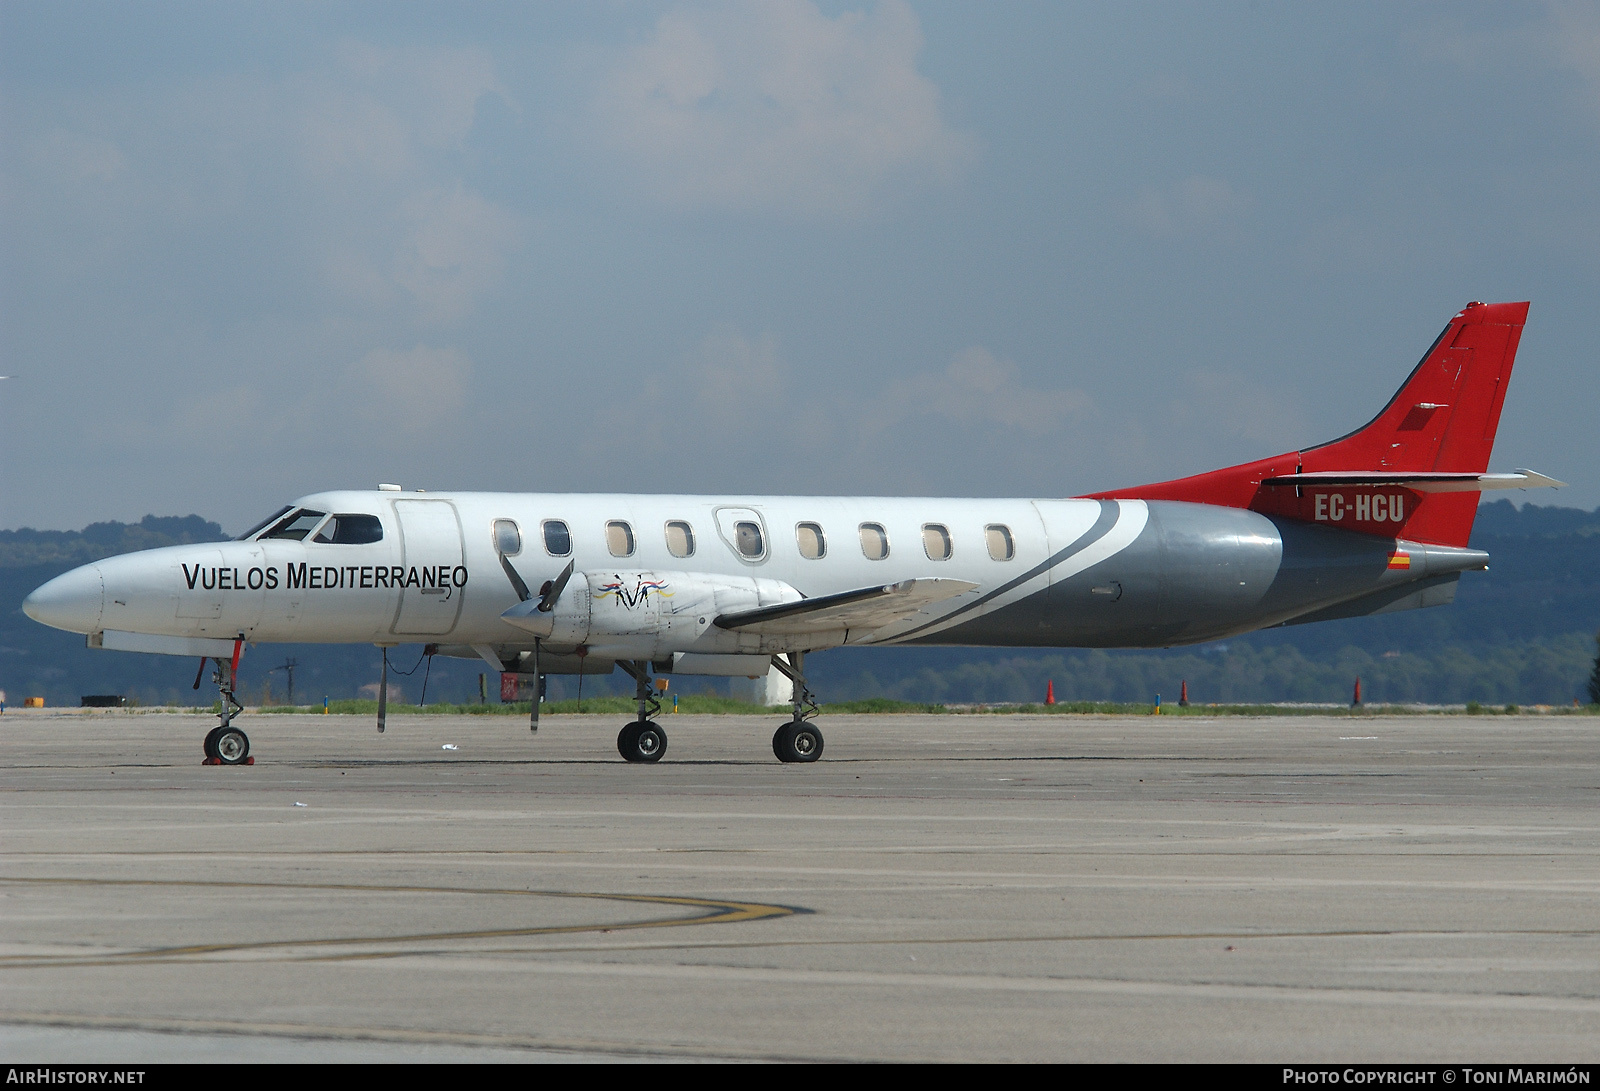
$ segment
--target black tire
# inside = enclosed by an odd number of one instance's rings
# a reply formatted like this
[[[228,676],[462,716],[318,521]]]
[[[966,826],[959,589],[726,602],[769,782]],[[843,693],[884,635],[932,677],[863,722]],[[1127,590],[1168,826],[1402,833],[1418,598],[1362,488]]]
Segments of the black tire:
[[[637,756],[634,760],[649,763],[658,762],[667,750],[667,737],[663,729],[654,722],[647,721],[641,725],[635,739]]]
[[[667,746],[667,737],[659,725],[649,721],[634,721],[625,725],[618,736],[618,751],[630,763],[653,763],[659,761]]]
[[[217,737],[221,734],[222,728],[219,726],[211,729],[205,737],[203,743],[203,752],[205,757],[209,759],[214,759],[218,758],[216,746]]]
[[[245,733],[234,726],[219,730],[214,746],[217,758],[223,765],[239,765],[245,763],[249,755],[249,741]]]
[[[806,763],[818,761],[823,751],[823,738],[819,730],[811,723],[797,723],[790,721],[782,725],[773,736],[773,748],[775,756],[783,763]]]

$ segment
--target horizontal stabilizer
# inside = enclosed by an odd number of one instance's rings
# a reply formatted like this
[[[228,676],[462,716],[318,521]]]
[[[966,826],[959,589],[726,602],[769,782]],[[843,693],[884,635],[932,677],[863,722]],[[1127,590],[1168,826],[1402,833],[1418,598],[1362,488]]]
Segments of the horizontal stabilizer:
[[[1527,469],[1519,469],[1512,473],[1417,473],[1370,471],[1323,471],[1281,475],[1262,479],[1263,486],[1401,486],[1419,492],[1439,493],[1450,492],[1474,492],[1541,487],[1565,487],[1566,483]]]
[[[873,630],[913,616],[926,605],[975,590],[977,585],[967,581],[943,578],[923,577],[763,608],[718,616],[715,622],[720,628],[768,635],[795,634],[849,630]]]

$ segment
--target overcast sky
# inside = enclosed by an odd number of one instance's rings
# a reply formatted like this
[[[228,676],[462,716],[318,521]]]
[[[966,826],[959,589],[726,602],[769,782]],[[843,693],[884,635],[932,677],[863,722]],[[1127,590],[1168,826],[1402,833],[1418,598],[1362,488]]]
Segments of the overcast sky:
[[[0,527],[74,528],[96,520],[198,512],[236,532],[294,496],[332,487],[846,493],[1060,496],[1188,474],[1333,438],[1366,421],[1382,406],[1451,315],[1469,301],[1533,300],[1491,468],[1531,467],[1574,484],[1534,501],[1595,507],[1600,491],[1600,8],[1554,4],[835,4],[107,3],[0,1],[0,375],[0,507]]]

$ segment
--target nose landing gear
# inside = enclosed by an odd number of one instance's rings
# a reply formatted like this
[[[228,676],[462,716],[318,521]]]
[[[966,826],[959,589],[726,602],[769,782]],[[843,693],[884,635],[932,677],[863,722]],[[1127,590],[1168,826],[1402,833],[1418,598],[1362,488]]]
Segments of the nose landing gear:
[[[232,725],[233,715],[243,712],[243,706],[236,700],[234,691],[238,664],[243,648],[243,637],[237,640],[231,660],[216,658],[213,679],[219,690],[221,723],[206,735],[203,744],[206,765],[254,765],[254,759],[249,756],[250,741],[243,731]],[[200,678],[198,674],[194,688],[198,689]],[[200,674],[204,672],[203,659]]]

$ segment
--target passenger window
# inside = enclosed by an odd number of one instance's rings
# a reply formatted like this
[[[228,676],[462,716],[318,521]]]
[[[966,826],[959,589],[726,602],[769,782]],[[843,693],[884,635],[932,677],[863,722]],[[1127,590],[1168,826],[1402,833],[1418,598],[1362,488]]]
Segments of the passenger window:
[[[864,555],[870,560],[883,560],[889,555],[889,541],[885,530],[882,525],[874,523],[862,523],[859,529],[861,545]]]
[[[542,530],[546,551],[552,556],[568,556],[572,550],[569,528],[565,522],[558,520],[545,520],[542,525]]]
[[[614,557],[627,557],[632,555],[634,551],[634,537],[630,526],[626,521],[614,520],[606,523],[606,538],[609,551]]]
[[[765,551],[764,543],[760,525],[752,521],[737,521],[735,525],[735,544],[738,551],[744,558],[753,559],[761,557]]]
[[[316,535],[314,540],[321,543],[340,544],[368,544],[381,541],[383,537],[381,521],[375,516],[356,514],[340,514],[330,519]]]
[[[948,560],[952,554],[952,541],[946,526],[938,524],[925,524],[922,529],[922,534],[925,551],[930,560],[939,561]]]
[[[675,557],[684,558],[692,556],[695,551],[695,540],[691,525],[685,521],[669,521],[665,528],[666,543],[670,554]]]
[[[301,541],[311,532],[324,517],[326,513],[302,509],[285,519],[272,529],[261,535],[262,539],[283,539]]]
[[[520,529],[515,521],[507,519],[494,520],[493,527],[493,535],[496,551],[500,554],[507,557],[519,555],[521,549],[521,540]]]
[[[797,543],[801,556],[807,559],[822,559],[826,553],[826,544],[823,531],[819,524],[812,522],[804,522],[797,525],[796,530]]]
[[[994,561],[1008,561],[1014,558],[1015,551],[1014,542],[1010,531],[1005,525],[991,524],[985,528],[986,541],[989,554]]]

